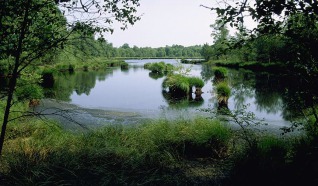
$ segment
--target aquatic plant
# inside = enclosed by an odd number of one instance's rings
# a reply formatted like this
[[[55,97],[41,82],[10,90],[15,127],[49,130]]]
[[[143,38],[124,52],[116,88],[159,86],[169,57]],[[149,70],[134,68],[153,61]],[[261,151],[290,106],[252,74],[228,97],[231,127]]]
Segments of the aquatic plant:
[[[197,77],[189,77],[179,74],[171,74],[173,75],[169,75],[163,82],[162,87],[165,88],[169,88],[169,93],[171,93],[173,97],[183,97],[188,95],[192,93],[192,88],[194,87],[201,88],[205,85],[204,84],[203,80]]]
[[[204,82],[201,78],[197,77],[188,77],[189,86],[191,87],[202,88],[204,86]]]
[[[148,63],[144,64],[144,68],[150,70],[151,70],[152,73],[165,74],[166,74],[174,69],[173,65],[164,63],[165,62],[157,62],[155,63]]]
[[[228,102],[228,100],[231,94],[231,90],[229,86],[226,82],[220,82],[222,83],[218,83],[216,87],[217,96],[218,102],[220,106],[227,106]]]
[[[172,74],[174,75],[169,75],[163,82],[162,87],[164,88],[168,88],[170,93],[176,97],[183,97],[188,95],[190,91],[190,85],[187,77],[179,74]]]

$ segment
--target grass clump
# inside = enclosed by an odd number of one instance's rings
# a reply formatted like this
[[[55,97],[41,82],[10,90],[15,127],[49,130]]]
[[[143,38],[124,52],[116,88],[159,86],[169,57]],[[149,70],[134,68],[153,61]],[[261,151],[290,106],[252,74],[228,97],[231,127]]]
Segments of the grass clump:
[[[173,75],[169,75],[163,82],[162,86],[163,88],[167,88],[169,89],[169,93],[174,97],[183,97],[189,95],[191,92],[192,94],[192,89],[193,87],[202,88],[204,85],[204,83],[202,79],[197,77],[190,77],[179,74],[171,74]]]
[[[148,63],[144,64],[144,68],[149,70],[153,73],[164,74],[166,74],[170,72],[174,69],[173,65],[164,63],[165,62],[158,62],[156,63]]]
[[[201,78],[197,77],[188,77],[189,86],[191,87],[202,88],[204,86],[204,82]]]
[[[231,90],[229,86],[226,82],[222,82],[218,84],[217,83],[216,89],[218,98],[227,97],[227,98],[230,97],[231,93]]]
[[[216,85],[216,90],[218,102],[219,108],[223,107],[227,107],[228,104],[228,100],[231,94],[231,90],[227,82],[221,82]]]
[[[179,74],[175,74],[168,76],[163,82],[162,87],[165,88],[169,88],[169,92],[174,95],[182,97],[188,95],[188,94],[190,90],[190,85],[187,77]]]

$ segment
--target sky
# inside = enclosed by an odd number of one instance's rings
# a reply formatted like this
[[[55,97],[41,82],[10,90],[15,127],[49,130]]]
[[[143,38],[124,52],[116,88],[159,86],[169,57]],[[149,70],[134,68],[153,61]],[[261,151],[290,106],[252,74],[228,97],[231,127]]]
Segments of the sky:
[[[213,40],[211,36],[212,30],[209,26],[215,22],[216,15],[208,9],[200,6],[201,5],[212,6],[211,3],[214,0],[140,0],[140,6],[138,9],[138,15],[142,15],[141,20],[130,26],[124,31],[120,30],[118,25],[114,25],[115,30],[113,34],[108,33],[104,35],[105,39],[116,47],[122,46],[123,44],[127,43],[131,46],[146,47],[163,47],[167,45],[170,46],[176,44],[185,46],[202,45],[206,43],[212,44]]]

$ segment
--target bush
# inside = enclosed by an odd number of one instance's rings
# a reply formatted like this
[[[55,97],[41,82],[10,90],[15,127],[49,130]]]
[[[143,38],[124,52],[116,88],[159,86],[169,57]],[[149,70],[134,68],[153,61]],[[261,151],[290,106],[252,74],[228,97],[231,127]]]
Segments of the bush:
[[[38,84],[32,83],[28,83],[30,84],[27,84],[20,86],[16,88],[16,94],[15,94],[18,99],[18,100],[22,101],[26,100],[39,99],[43,98],[44,95],[43,90]]]

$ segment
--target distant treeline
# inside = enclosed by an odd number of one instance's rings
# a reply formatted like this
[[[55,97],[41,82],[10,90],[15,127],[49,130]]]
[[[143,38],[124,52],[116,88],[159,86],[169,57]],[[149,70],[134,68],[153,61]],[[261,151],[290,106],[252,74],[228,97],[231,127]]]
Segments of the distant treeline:
[[[94,36],[88,37],[82,37],[79,39],[74,40],[70,42],[70,47],[72,48],[71,52],[76,56],[81,56],[85,57],[89,56],[94,57],[120,58],[201,58],[202,46],[200,45],[186,47],[179,45],[175,45],[156,48],[146,47],[129,46],[129,44],[125,44],[120,47],[114,47],[112,43],[110,43],[103,38],[94,39]]]

